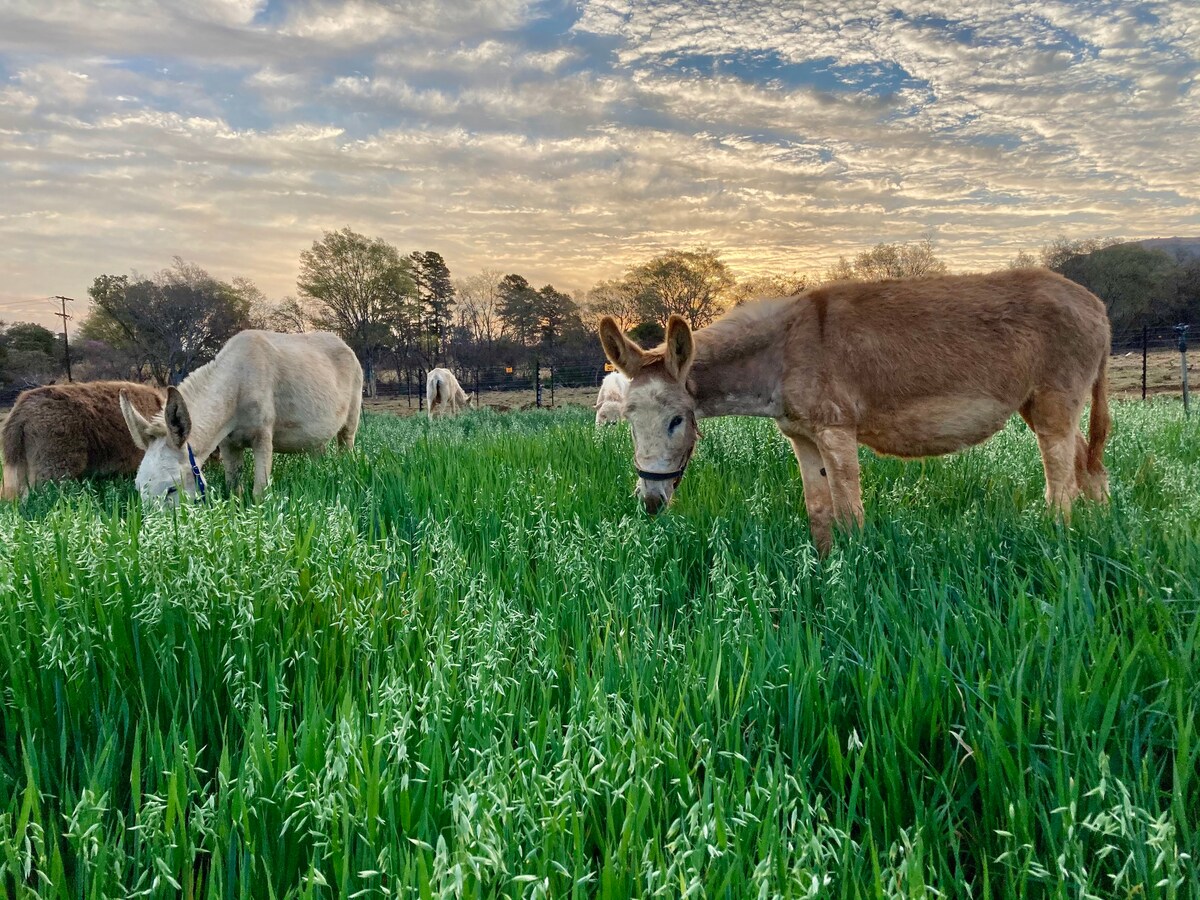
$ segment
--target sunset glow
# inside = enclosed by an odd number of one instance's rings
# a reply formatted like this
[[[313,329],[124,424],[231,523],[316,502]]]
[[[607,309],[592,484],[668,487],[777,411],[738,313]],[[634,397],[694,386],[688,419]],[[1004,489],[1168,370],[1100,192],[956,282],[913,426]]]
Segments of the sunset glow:
[[[584,289],[667,247],[714,246],[740,276],[762,271],[815,271],[881,241],[931,239],[954,270],[993,268],[1056,237],[1149,237],[1200,232],[1200,37],[1194,4],[1183,2],[966,2],[949,7],[928,0],[784,2],[741,0],[415,0],[389,3],[256,0],[116,0],[101,7],[81,0],[9,0],[0,11],[0,318],[52,322],[51,293],[81,298],[97,274],[157,271],[178,254],[224,278],[249,276],[272,298],[295,292],[298,257],[325,230],[348,226],[408,250],[437,249],[458,277],[490,267],[569,290]]]

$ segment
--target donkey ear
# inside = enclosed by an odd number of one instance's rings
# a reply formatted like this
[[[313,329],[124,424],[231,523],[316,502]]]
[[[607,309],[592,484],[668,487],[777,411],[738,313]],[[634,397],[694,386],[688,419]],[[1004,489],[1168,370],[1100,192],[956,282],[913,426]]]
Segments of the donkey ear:
[[[190,415],[183,397],[175,387],[169,387],[167,393],[167,400],[164,409],[164,420],[167,430],[167,440],[176,449],[181,449],[186,445],[192,426]]]
[[[681,383],[685,383],[690,369],[695,357],[695,347],[692,331],[686,320],[680,316],[674,314],[669,317],[666,328],[665,345],[666,351],[665,366],[669,374]]]
[[[119,396],[119,403],[122,414],[135,445],[142,450],[146,450],[152,438],[151,425],[133,405],[130,401],[125,391],[120,391]]]
[[[601,320],[599,330],[601,343],[607,358],[619,370],[629,378],[635,377],[644,365],[646,354],[644,350],[626,336],[612,317],[606,316]]]

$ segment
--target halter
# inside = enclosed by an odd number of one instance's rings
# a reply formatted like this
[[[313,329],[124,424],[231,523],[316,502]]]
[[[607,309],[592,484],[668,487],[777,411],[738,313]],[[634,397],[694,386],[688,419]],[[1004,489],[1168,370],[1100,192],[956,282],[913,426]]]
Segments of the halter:
[[[686,453],[681,468],[671,472],[662,473],[643,470],[635,466],[635,470],[640,478],[647,481],[674,481],[674,486],[677,487],[687,469],[695,448],[695,441]],[[697,439],[701,436],[697,428]]]
[[[200,467],[197,462],[191,444],[187,444],[188,457],[192,473],[198,493],[202,502],[207,502],[206,487],[206,483],[202,474]]]

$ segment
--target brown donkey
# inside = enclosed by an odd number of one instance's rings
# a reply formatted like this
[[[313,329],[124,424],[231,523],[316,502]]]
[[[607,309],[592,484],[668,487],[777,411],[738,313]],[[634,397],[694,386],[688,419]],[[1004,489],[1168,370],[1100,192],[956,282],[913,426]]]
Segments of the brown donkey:
[[[791,442],[800,467],[812,535],[822,553],[831,547],[832,525],[851,526],[863,523],[858,443],[884,454],[911,458],[949,453],[985,441],[1018,411],[1037,436],[1045,471],[1047,504],[1065,514],[1080,491],[1097,500],[1106,499],[1108,486],[1102,455],[1110,424],[1106,392],[1106,368],[1112,331],[1102,302],[1084,288],[1045,269],[1024,269],[989,274],[827,285],[791,298],[748,303],[694,334],[680,316],[669,318],[664,345],[647,352],[626,337],[611,317],[601,321],[600,338],[608,359],[631,379],[624,410],[632,428],[639,497],[651,514],[670,502],[698,439],[697,418],[728,415],[770,416]],[[1090,397],[1089,440],[1079,432],[1080,415]]]
[[[11,501],[20,498],[42,482],[79,478],[86,475],[135,474],[143,455],[130,436],[120,406],[119,395],[124,390],[147,416],[157,413],[163,407],[163,396],[159,391],[141,384],[121,382],[90,382],[48,386],[28,390],[20,394],[3,427],[3,485],[0,498]]]

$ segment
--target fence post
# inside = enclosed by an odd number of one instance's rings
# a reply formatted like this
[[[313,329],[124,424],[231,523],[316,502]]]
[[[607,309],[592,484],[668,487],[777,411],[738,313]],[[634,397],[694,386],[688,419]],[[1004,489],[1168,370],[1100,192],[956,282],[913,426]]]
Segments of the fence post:
[[[405,372],[405,380],[406,402],[408,407],[411,408],[411,373],[406,367]]]
[[[550,406],[555,407],[555,368],[553,363],[551,363],[550,370]]]
[[[535,390],[536,404],[538,408],[542,408],[542,386],[540,376],[540,361],[535,357],[534,364]]]
[[[1181,360],[1181,372],[1182,390],[1185,414],[1190,416],[1189,401],[1189,391],[1187,357],[1187,335],[1190,325],[1181,323],[1175,326],[1175,330],[1179,336],[1179,349]]]
[[[1141,392],[1143,402],[1147,399],[1147,374],[1148,352],[1148,326],[1143,326],[1142,333],[1142,359]]]
[[[423,370],[418,369],[418,388],[417,392],[418,400],[418,411],[424,410],[424,391],[421,389],[425,382],[425,378],[423,376]]]

